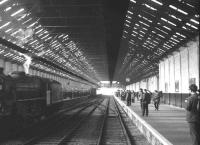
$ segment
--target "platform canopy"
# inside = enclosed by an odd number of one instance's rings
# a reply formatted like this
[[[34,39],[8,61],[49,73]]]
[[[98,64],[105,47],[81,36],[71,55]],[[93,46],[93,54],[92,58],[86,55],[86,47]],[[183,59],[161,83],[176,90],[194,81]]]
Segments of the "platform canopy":
[[[25,59],[20,53],[27,54],[33,58],[31,66],[43,70],[63,76],[81,80],[96,84],[101,81],[113,80],[125,84],[127,79],[129,84],[139,79],[153,75],[158,74],[158,62],[168,54],[176,50],[181,46],[198,35],[199,27],[199,0],[103,0],[0,0],[0,56],[18,63],[24,63]]]
[[[115,72],[115,76],[116,80],[129,84],[154,75],[158,75],[158,65],[159,61],[169,55],[173,52],[178,50],[181,46],[185,46],[188,41],[195,39],[199,34],[199,0],[130,0],[130,3],[126,15],[123,32],[119,53],[119,57],[117,67]],[[126,78],[130,78],[130,82],[126,82]]]

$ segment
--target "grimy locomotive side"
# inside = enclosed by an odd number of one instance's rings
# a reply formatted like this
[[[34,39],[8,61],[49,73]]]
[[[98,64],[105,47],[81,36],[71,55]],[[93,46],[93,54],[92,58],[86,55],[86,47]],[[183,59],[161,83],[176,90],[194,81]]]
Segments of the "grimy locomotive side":
[[[70,91],[66,92],[62,87],[61,83],[57,82],[57,81],[45,78],[42,78],[38,76],[34,76],[28,75],[23,72],[13,72],[8,76],[3,74],[3,70],[4,69],[0,68],[0,117],[10,116],[14,116],[22,121],[27,122],[31,122],[38,121],[47,116],[59,110],[59,107],[55,108],[55,104],[58,104],[59,102],[66,101],[66,97],[71,98],[86,96],[96,95],[96,92],[94,88],[88,88],[88,90],[82,90]]]

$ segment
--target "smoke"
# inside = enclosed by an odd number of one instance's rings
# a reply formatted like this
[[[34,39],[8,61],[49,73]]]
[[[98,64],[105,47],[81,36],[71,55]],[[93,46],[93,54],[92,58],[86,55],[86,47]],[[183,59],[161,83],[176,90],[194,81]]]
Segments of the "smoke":
[[[29,70],[32,60],[31,53],[30,56],[26,54],[20,53],[19,53],[22,57],[23,55],[25,59],[25,63],[23,64],[24,70],[25,73],[28,74],[29,74]],[[36,56],[41,56],[46,53],[44,52],[46,51],[43,51],[38,53],[37,52]]]
[[[24,70],[26,74],[29,74],[29,70],[31,62],[32,62],[32,58],[30,56],[23,54],[23,56],[24,56],[26,60],[24,64],[23,63]]]

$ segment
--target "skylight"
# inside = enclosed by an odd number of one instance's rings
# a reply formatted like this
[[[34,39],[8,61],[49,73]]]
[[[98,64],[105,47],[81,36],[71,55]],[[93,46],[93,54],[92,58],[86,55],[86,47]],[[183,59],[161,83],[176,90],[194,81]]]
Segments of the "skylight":
[[[169,16],[179,21],[181,21],[183,20],[173,15],[169,14]]]
[[[43,29],[41,29],[37,31],[34,33],[37,34],[43,31]]]
[[[199,28],[189,23],[186,23],[186,25],[191,27],[195,29],[197,29]]]
[[[157,11],[157,9],[152,7],[147,4],[144,4],[146,7],[154,11]]]
[[[163,38],[166,38],[162,35],[160,34],[156,34],[159,36]]]
[[[166,29],[171,31],[171,28],[167,27],[168,26],[163,26],[165,29],[166,27]]]
[[[140,14],[138,15],[141,19],[142,18],[147,21],[151,23],[152,23],[152,20],[149,19],[143,16],[141,16]]]
[[[196,23],[194,24],[199,24],[199,22],[193,19],[190,19],[190,21]]]
[[[126,20],[127,23],[132,23],[130,21]]]
[[[148,27],[149,27],[151,26],[141,21],[139,21],[140,23]]]
[[[125,26],[130,27],[130,25],[126,24],[125,25]]]
[[[133,13],[134,12],[128,11],[127,12],[132,15]]]
[[[153,2],[158,4],[162,6],[163,4],[160,2],[156,0],[150,0]]]
[[[12,22],[8,22],[4,24],[5,25],[0,26],[0,29],[2,29],[10,24]]]
[[[0,2],[0,6],[1,5],[8,1],[9,0],[1,0]]]
[[[126,15],[126,16],[128,19],[132,19],[130,16]]]
[[[5,32],[7,33],[11,31],[13,29],[11,28],[7,29]]]
[[[172,22],[164,18],[162,18],[160,19],[174,26],[175,26],[177,25]]]
[[[136,3],[136,1],[134,0],[130,0],[131,2]]]
[[[26,24],[28,22],[32,20],[32,18],[29,18],[29,19],[22,23],[22,24]]]
[[[22,8],[12,14],[10,15],[13,17],[18,14],[22,12],[23,11],[25,10]]]
[[[184,38],[186,38],[186,36],[177,32],[176,33],[176,34]]]
[[[12,7],[7,7],[4,11],[6,12],[10,10],[11,10]]]
[[[168,34],[168,33],[156,27],[155,26],[156,29],[166,34]]]
[[[28,15],[24,14],[19,18],[16,20],[20,21],[26,17]]]
[[[169,7],[185,15],[188,15],[188,13],[172,5],[169,5]]]

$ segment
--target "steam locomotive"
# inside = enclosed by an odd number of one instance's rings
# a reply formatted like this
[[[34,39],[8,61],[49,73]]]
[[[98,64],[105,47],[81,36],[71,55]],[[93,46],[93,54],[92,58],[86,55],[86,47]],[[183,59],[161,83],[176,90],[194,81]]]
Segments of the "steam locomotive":
[[[89,89],[86,91],[81,91],[83,92],[78,91],[74,92],[63,92],[62,89],[62,85],[58,82],[50,79],[44,78],[37,76],[26,75],[24,72],[12,72],[10,76],[5,75],[2,73],[0,73],[0,118],[3,116],[17,116],[17,117],[27,121],[28,120],[32,121],[36,120],[37,121],[42,119],[40,118],[47,116],[53,112],[58,111],[58,108],[55,108],[56,104],[58,104],[58,102],[62,102],[66,97],[66,95],[73,97],[89,95],[95,95],[96,92],[95,89]]]

